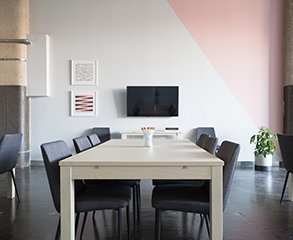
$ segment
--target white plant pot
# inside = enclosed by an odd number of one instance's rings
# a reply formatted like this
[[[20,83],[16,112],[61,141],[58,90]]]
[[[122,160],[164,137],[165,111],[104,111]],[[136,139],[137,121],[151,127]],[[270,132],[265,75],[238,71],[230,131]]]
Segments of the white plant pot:
[[[262,155],[255,156],[255,170],[262,171],[271,171],[272,169],[272,155],[267,155],[266,158]]]

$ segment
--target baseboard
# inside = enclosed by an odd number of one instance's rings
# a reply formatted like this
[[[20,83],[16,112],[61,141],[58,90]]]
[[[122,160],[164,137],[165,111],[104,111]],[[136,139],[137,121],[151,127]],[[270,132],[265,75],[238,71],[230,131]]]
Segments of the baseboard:
[[[255,170],[258,171],[269,171],[267,172],[272,171],[272,166],[261,166],[255,165]]]
[[[35,160],[31,160],[31,164],[29,165],[34,166],[44,166],[44,162],[43,161]]]
[[[254,163],[253,161],[238,161],[237,163],[237,167],[238,166],[244,167],[243,166],[247,167],[250,166],[248,167],[252,166],[251,167],[255,164]]]

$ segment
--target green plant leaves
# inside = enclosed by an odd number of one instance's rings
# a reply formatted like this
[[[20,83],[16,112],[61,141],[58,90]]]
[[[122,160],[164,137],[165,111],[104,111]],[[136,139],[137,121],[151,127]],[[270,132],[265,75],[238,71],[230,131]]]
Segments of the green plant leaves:
[[[273,140],[274,140],[278,141],[277,136],[277,135],[271,132],[271,130],[263,126],[259,128],[258,133],[258,134],[253,135],[250,139],[250,144],[255,144],[254,153],[256,155],[262,155],[265,157],[270,154],[272,155],[276,149],[275,145]]]

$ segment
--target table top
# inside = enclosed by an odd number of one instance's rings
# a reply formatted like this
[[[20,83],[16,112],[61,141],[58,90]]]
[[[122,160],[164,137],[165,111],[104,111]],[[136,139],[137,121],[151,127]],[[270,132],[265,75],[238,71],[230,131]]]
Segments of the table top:
[[[196,145],[187,139],[153,139],[153,147],[144,147],[142,139],[113,139],[104,143],[85,151],[61,161],[60,160],[59,166],[93,166],[97,165],[102,166],[176,166],[223,166],[224,162]]]

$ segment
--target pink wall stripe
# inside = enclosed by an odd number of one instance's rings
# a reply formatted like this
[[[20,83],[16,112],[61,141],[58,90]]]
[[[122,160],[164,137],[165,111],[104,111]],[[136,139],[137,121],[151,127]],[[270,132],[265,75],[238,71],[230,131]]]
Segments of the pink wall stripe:
[[[283,5],[282,1],[270,0],[248,0],[244,1],[236,0],[211,0],[207,1],[197,0],[168,0],[168,2],[181,21],[217,71],[253,121],[258,126],[265,125],[271,127],[274,131],[281,132],[282,130],[282,18]]]

